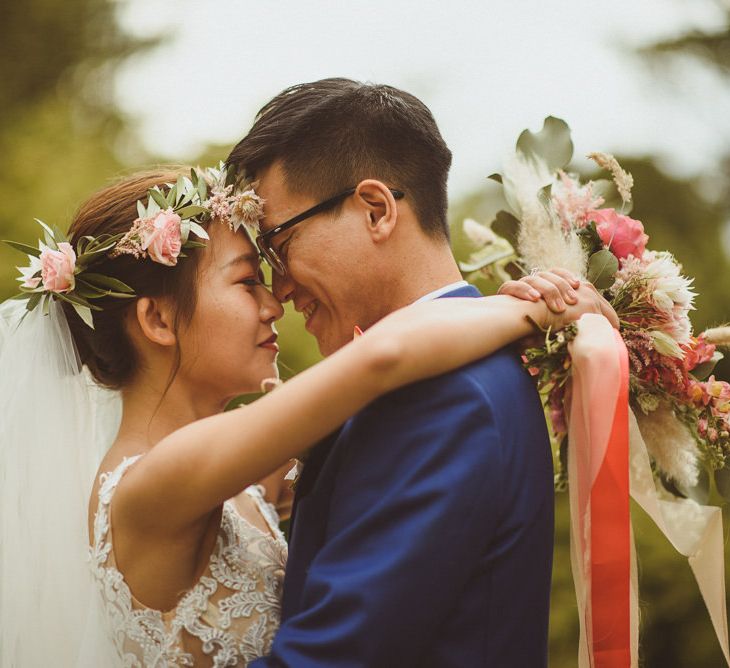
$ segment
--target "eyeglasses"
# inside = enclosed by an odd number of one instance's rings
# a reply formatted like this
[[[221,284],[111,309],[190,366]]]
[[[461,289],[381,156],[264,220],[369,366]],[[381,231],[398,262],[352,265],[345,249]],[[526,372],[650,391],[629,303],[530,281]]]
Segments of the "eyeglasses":
[[[281,276],[286,276],[286,267],[283,261],[271,244],[271,239],[278,234],[290,229],[299,223],[318,214],[332,209],[340,202],[356,192],[357,187],[352,187],[321,202],[257,237],[256,242],[261,255],[266,262]],[[402,190],[390,189],[391,194],[397,201],[406,196]]]

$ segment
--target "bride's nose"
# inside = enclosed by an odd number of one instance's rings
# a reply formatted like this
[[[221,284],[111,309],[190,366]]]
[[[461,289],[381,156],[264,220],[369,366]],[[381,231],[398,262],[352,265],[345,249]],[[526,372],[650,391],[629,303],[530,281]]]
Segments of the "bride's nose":
[[[263,322],[267,323],[279,320],[284,315],[284,310],[282,304],[278,298],[267,289],[264,289],[261,299],[260,312],[260,317]]]

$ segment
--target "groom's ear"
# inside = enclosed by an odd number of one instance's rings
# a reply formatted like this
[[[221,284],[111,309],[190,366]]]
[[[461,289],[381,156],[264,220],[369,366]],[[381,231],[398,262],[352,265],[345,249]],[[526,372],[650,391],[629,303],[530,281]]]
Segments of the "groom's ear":
[[[360,182],[356,188],[355,199],[357,205],[361,211],[364,223],[372,240],[377,243],[385,241],[391,236],[397,222],[398,214],[395,198],[387,186],[380,181],[373,179],[367,179]]]
[[[171,310],[168,300],[162,298],[142,297],[137,300],[135,313],[137,322],[145,338],[153,343],[163,346],[171,346],[175,345],[177,338],[174,332],[174,315]]]

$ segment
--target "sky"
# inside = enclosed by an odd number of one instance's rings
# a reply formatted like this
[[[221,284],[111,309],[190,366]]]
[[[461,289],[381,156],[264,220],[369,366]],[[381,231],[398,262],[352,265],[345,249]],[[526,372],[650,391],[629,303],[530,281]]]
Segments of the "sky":
[[[291,84],[335,75],[390,84],[414,93],[430,107],[454,156],[450,185],[452,198],[477,190],[487,175],[495,171],[523,128],[539,130],[546,115],[562,116],[572,127],[577,156],[596,150],[635,155],[656,154],[668,170],[684,176],[711,170],[717,157],[730,146],[730,89],[719,77],[691,62],[656,70],[635,54],[635,47],[694,28],[710,29],[722,23],[722,13],[714,0],[507,0],[496,2],[485,0],[370,0],[365,3],[331,0],[265,0],[258,3],[235,0],[124,0],[120,6],[120,21],[129,32],[142,36],[162,36],[163,45],[128,62],[118,74],[115,87],[118,105],[139,124],[141,139],[149,151],[170,160],[188,160],[209,143],[231,145],[244,135],[262,104]]]

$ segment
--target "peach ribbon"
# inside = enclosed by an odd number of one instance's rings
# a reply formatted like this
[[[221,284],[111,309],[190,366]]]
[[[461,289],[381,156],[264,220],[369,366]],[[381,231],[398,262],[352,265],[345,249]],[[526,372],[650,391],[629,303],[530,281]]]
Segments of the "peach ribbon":
[[[569,438],[568,468],[571,521],[571,562],[580,618],[579,668],[635,668],[638,664],[638,586],[629,508],[629,494],[648,513],[678,551],[687,557],[707,606],[726,661],[730,665],[725,597],[721,509],[683,499],[661,500],[652,473],[648,454],[635,418],[628,405],[628,365],[626,349],[619,335],[602,315],[585,314],[578,323],[578,334],[570,346],[572,365],[571,399],[568,408]]]

